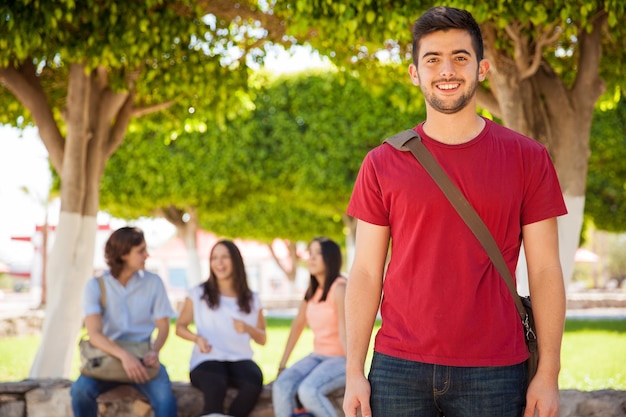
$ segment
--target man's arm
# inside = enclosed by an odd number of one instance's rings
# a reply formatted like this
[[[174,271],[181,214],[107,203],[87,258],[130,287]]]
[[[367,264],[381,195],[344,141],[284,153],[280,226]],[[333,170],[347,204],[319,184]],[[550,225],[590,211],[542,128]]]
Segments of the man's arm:
[[[347,353],[346,336],[345,307],[345,297],[347,284],[343,282],[339,282],[335,285],[335,289],[333,291],[334,302],[336,306],[338,317],[338,322],[339,338],[343,351]]]
[[[529,287],[533,305],[533,313],[537,330],[539,357],[538,370],[528,389],[526,410],[523,417],[533,417],[536,409],[539,417],[554,417],[558,416],[559,400],[558,377],[560,370],[560,353],[565,317],[565,291],[563,277],[559,255],[557,222],[555,217],[524,226],[522,230],[524,246],[528,268]]]
[[[166,341],[169,335],[170,325],[170,321],[169,317],[163,317],[155,320],[157,332],[157,336],[154,342],[151,350],[145,355],[143,359],[146,366],[153,367],[160,367],[159,353]]]
[[[375,225],[358,220],[356,232],[356,248],[354,261],[350,271],[346,292],[346,332],[347,344],[346,387],[343,406],[346,417],[356,417],[357,409],[361,407],[361,416],[366,417],[371,417],[370,400],[370,386],[364,374],[364,366],[372,332],[381,299],[384,270],[390,235],[389,227]]]
[[[103,351],[120,359],[123,367],[130,379],[137,383],[143,383],[149,381],[149,376],[143,364],[132,354],[118,345],[114,341],[107,337],[102,332],[102,316],[99,314],[92,314],[85,317],[84,321],[90,343],[95,347]]]

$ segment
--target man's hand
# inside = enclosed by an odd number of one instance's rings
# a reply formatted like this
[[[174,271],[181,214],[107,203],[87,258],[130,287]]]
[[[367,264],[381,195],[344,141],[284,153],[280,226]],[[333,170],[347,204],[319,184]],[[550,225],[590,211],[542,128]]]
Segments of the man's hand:
[[[143,358],[143,364],[147,367],[158,368],[160,365],[159,356],[158,352],[154,351],[155,350],[151,350],[145,354]]]
[[[557,382],[553,381],[554,378],[545,377],[538,373],[535,376],[528,387],[527,396],[527,402],[525,412],[523,417],[557,417],[559,409],[560,402],[558,386]]]
[[[125,371],[131,380],[136,383],[141,384],[151,380],[144,365],[140,360],[131,353],[126,350],[123,355],[119,358]]]
[[[357,417],[357,412],[360,406],[361,416],[364,417],[371,417],[370,399],[371,387],[365,375],[352,377],[347,380],[343,404],[343,409],[346,417]]]

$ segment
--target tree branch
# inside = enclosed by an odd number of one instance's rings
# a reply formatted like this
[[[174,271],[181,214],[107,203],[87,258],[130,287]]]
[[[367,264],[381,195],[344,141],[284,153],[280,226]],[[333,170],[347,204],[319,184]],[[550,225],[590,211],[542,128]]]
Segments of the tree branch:
[[[38,128],[40,136],[48,151],[51,163],[55,170],[60,174],[62,166],[64,153],[64,139],[55,120],[50,106],[35,71],[35,67],[32,61],[27,61],[17,69],[13,67],[0,68],[0,79],[8,90],[16,97],[31,114],[35,123]]]
[[[534,50],[531,55],[529,48],[529,41],[528,37],[522,34],[522,28],[520,22],[513,22],[505,26],[505,31],[512,41],[514,46],[514,57],[515,65],[518,71],[519,81],[529,78],[535,74],[542,62],[543,48],[557,40],[561,34],[561,28],[555,24],[549,25],[537,35],[537,39],[534,45]]]
[[[174,100],[169,100],[149,106],[141,107],[134,107],[132,111],[132,117],[140,117],[167,109],[174,104]]]
[[[289,253],[289,258],[290,266],[285,266],[276,253],[273,247],[273,243],[268,243],[267,246],[274,260],[279,267],[287,277],[289,281],[295,281],[296,273],[296,264],[297,258],[296,247],[294,243],[287,239],[283,239],[283,242],[288,249]]]
[[[598,97],[603,93],[606,87],[598,75],[602,54],[602,30],[608,19],[608,14],[604,11],[600,11],[593,19],[593,30],[589,33],[582,27],[578,38],[580,45],[580,51],[578,61],[578,70],[573,87],[574,94],[594,95]]]
[[[122,143],[124,139],[128,126],[133,115],[133,104],[135,96],[134,90],[126,94],[125,99],[115,118],[107,143],[105,151],[108,159]],[[121,96],[121,94],[116,94],[116,96]]]
[[[178,228],[184,226],[184,222],[182,218],[184,214],[184,211],[179,209],[174,205],[170,205],[170,206],[157,209],[156,213]]]
[[[527,38],[521,34],[521,23],[514,21],[504,27],[505,31],[512,40],[514,48],[513,60],[517,69],[518,74],[524,72],[527,66],[527,62],[529,59],[527,45]]]
[[[530,77],[534,75],[538,69],[542,61],[543,48],[551,43],[556,42],[561,34],[561,28],[555,25],[550,25],[539,36],[535,46],[534,53],[530,65],[524,70],[520,72],[520,81]]]

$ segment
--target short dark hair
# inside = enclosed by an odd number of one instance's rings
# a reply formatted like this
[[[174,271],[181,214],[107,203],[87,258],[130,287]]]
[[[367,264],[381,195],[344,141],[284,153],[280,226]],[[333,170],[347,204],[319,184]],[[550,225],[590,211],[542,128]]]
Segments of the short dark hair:
[[[412,45],[412,52],[413,62],[417,67],[418,63],[418,55],[419,43],[422,37],[428,34],[438,31],[446,31],[452,29],[459,29],[467,31],[471,36],[478,62],[482,60],[484,55],[484,49],[483,40],[479,25],[468,11],[456,8],[441,6],[431,8],[427,11],[414,22],[412,29],[412,34],[413,38]]]
[[[231,259],[233,271],[233,287],[237,294],[238,304],[240,311],[247,313],[251,313],[252,297],[252,292],[248,286],[247,275],[242,255],[235,243],[230,240],[223,239],[217,242],[213,247],[209,256],[211,256],[216,248],[220,245],[224,246],[228,251]],[[219,306],[220,295],[216,276],[210,267],[209,277],[203,285],[203,294],[201,298],[205,300],[210,309],[217,309]]]
[[[105,245],[105,260],[110,269],[110,273],[117,279],[123,268],[125,263],[122,257],[125,255],[129,254],[132,248],[140,245],[145,242],[144,234],[142,230],[136,227],[128,227],[123,227],[113,232],[108,239]]]
[[[326,237],[317,237],[312,240],[309,245],[314,242],[319,242],[321,249],[322,257],[326,270],[326,274],[323,291],[320,301],[325,301],[331,286],[341,273],[342,259],[341,249],[337,243],[331,239]],[[307,301],[311,299],[319,286],[317,279],[312,275],[310,275],[310,282],[304,298]]]

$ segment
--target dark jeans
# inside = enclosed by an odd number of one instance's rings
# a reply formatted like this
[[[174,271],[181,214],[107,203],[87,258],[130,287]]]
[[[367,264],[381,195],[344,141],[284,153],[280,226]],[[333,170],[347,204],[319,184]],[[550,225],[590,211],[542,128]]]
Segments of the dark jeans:
[[[236,417],[247,417],[254,407],[262,390],[263,384],[263,373],[256,363],[250,360],[232,362],[226,361],[205,361],[194,368],[190,373],[190,380],[192,385],[202,391],[204,400],[203,414],[223,413]],[[231,405],[229,410],[224,410],[224,401],[228,387],[235,387],[238,392]]]
[[[456,367],[428,364],[401,359],[374,352],[369,378],[371,386],[371,404],[373,417],[395,416],[400,417],[521,417],[525,406],[526,388],[526,367],[524,363],[502,367]]]

